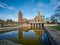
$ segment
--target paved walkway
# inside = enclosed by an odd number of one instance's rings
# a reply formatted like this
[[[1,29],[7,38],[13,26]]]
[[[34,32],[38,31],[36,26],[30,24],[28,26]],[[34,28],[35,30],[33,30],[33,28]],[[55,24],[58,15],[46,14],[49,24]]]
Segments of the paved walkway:
[[[15,29],[24,28],[21,26],[16,26],[14,27],[4,27],[0,28],[0,32],[3,31],[15,30]]]
[[[60,45],[60,31],[57,30],[49,27],[46,27],[47,30],[52,37],[55,41],[57,45]]]

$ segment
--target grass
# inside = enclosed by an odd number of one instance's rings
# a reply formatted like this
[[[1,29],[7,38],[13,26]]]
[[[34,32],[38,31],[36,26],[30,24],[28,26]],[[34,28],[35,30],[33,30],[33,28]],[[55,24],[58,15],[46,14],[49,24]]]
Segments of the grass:
[[[60,26],[49,26],[52,28],[56,29],[60,31]]]

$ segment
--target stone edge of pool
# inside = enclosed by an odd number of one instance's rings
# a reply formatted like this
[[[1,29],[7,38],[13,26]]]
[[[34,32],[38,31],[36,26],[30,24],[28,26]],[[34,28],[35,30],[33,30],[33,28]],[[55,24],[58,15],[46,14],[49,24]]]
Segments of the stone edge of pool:
[[[24,45],[22,44],[18,44],[8,40],[0,40],[0,45]]]
[[[16,26],[14,27],[6,27],[0,28],[0,32],[7,31],[8,31],[21,28],[27,28],[23,26]]]
[[[52,29],[49,27],[45,27],[45,30],[48,35],[50,40],[52,44],[53,45],[60,45],[60,35],[59,37],[60,33],[60,32],[56,30]]]

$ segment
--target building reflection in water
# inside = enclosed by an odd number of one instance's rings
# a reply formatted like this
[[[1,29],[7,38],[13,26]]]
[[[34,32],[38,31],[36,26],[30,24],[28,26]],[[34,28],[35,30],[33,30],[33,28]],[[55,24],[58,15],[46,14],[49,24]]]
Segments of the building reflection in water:
[[[38,29],[34,29],[34,32],[36,33],[36,37],[37,35],[38,37],[42,35],[42,30]]]
[[[42,34],[42,30],[36,29],[34,29],[26,31],[27,30],[24,31],[20,29],[18,29],[18,42],[23,44],[26,45],[38,45],[36,44],[40,45],[41,43],[40,42],[40,38]]]
[[[18,29],[18,38],[17,42],[20,43],[22,42],[23,33],[21,29]]]

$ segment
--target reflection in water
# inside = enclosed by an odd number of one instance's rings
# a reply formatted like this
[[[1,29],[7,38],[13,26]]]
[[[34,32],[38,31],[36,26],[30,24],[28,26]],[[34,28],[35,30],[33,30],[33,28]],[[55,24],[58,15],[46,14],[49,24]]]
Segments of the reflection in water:
[[[18,42],[22,43],[26,45],[33,45],[31,44],[35,45],[39,44],[38,45],[42,44],[40,42],[40,37],[42,33],[42,30],[35,30],[37,29],[33,30],[29,30],[27,33],[27,31],[23,31],[19,29],[18,32]]]
[[[51,44],[48,37],[46,33],[42,30],[42,40],[45,45],[51,45]]]
[[[41,36],[42,34],[42,30],[34,30],[34,31],[36,34],[36,36]]]
[[[3,31],[0,35],[0,40],[10,40],[15,41],[17,37],[18,33],[17,35],[18,31],[16,30],[14,31],[4,32],[3,34]]]
[[[22,34],[23,34],[22,30],[18,30],[18,39],[21,39],[22,38]]]
[[[2,39],[6,40],[10,40],[13,41],[17,43],[20,43],[26,45],[43,45],[44,44],[45,45],[44,41],[45,43],[45,40],[47,40],[46,43],[48,42],[48,39],[44,39],[47,38],[46,34],[41,30],[40,29],[36,29],[26,30],[19,29],[17,30],[12,31],[3,33],[0,34],[0,40],[4,40]]]
[[[19,29],[18,32],[18,38],[17,42],[20,43],[21,43],[23,33],[21,29]]]

